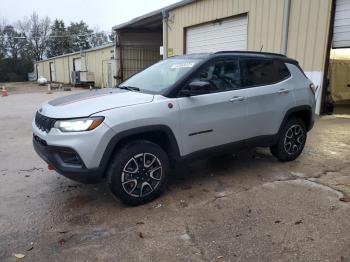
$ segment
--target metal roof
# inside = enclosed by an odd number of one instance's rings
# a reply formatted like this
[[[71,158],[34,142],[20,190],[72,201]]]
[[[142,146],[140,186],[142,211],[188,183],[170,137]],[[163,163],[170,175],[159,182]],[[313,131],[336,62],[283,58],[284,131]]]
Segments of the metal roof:
[[[151,12],[141,16],[135,18],[127,22],[117,25],[112,28],[113,30],[117,30],[125,28],[133,28],[139,26],[148,26],[152,24],[157,23],[159,24],[159,21],[162,21],[162,13],[165,12],[171,11],[171,10],[194,2],[198,0],[183,0],[181,1],[173,4],[157,10]]]
[[[87,49],[80,51],[69,53],[58,56],[52,57],[45,59],[37,61],[35,61],[35,63],[40,62],[42,62],[51,60],[68,56],[75,55],[83,53],[85,53],[102,49],[115,46],[114,45],[114,43],[110,43],[96,47],[88,49]]]
[[[268,58],[277,59],[285,61],[292,63],[298,63],[297,61],[282,54],[276,53],[263,52],[251,51],[236,51],[232,50],[234,51],[223,51],[212,53],[208,53],[188,54],[182,55],[169,57],[168,59],[185,59],[183,58],[203,59],[211,57],[218,57],[222,56],[235,55],[240,57],[259,58]]]

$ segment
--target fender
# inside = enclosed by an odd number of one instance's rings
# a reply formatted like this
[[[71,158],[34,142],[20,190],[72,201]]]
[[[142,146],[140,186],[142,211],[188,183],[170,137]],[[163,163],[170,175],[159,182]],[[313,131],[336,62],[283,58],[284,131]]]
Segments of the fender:
[[[121,141],[128,138],[139,134],[140,135],[151,132],[162,132],[166,134],[168,139],[169,139],[170,147],[168,152],[171,158],[177,162],[180,158],[180,152],[178,144],[175,136],[172,130],[168,126],[164,125],[153,125],[149,126],[145,126],[129,129],[121,132],[115,135],[110,141],[106,148],[101,160],[99,167],[105,172],[113,153],[118,145]]]
[[[309,132],[313,126],[312,110],[311,106],[307,105],[303,105],[301,106],[297,106],[292,108],[287,111],[280,126],[277,137],[279,137],[280,133],[281,132],[283,127],[286,123],[288,119],[292,114],[297,113],[301,111],[308,111],[308,116],[310,120],[310,122],[306,127]]]

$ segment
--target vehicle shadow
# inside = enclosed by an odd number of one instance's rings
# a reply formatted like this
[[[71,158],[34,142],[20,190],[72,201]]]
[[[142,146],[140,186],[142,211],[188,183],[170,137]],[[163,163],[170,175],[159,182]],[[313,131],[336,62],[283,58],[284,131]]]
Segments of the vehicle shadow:
[[[225,183],[227,187],[236,182],[241,186],[245,187],[245,183],[250,183],[251,178],[258,179],[266,166],[278,162],[266,149],[252,149],[233,154],[229,154],[196,160],[191,162],[185,162],[176,166],[176,168],[171,171],[168,186],[166,192],[157,200],[144,206],[150,208],[160,201],[171,202],[171,198],[186,191],[195,194],[199,189],[205,193],[209,191],[220,192],[225,189]],[[114,209],[120,211],[129,207],[123,204],[120,200],[113,197],[110,193],[105,181],[96,185],[84,185],[66,180],[62,188],[62,193],[66,193],[64,204],[58,209],[65,210],[70,210],[74,209],[75,211],[88,207],[99,210],[108,209]],[[74,225],[86,223],[90,224],[95,222],[82,217],[73,218],[69,221]]]
[[[273,163],[277,161],[269,152],[267,149],[254,149],[246,150],[231,154],[226,154],[215,156],[208,158],[199,159],[192,162],[185,162],[178,165],[172,172],[171,178],[169,184],[170,185],[178,185],[187,181],[192,181],[190,182],[199,181],[206,177],[214,176],[215,175],[222,176],[239,174],[241,170],[253,167],[256,165]]]

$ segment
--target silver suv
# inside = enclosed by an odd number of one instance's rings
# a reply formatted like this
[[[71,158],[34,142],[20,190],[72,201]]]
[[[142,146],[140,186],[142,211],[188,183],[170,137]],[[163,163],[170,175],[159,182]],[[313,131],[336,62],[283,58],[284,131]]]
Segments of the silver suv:
[[[270,147],[272,154],[282,161],[295,160],[301,153],[305,144],[307,133],[312,127],[314,122],[315,96],[315,87],[305,75],[296,61],[277,54],[250,52],[220,52],[213,54],[206,54],[179,56],[161,61],[130,78],[115,88],[90,91],[56,99],[44,104],[38,111],[32,124],[34,136],[33,142],[36,152],[57,172],[71,179],[86,183],[95,183],[106,177],[111,192],[127,204],[136,205],[148,202],[160,195],[165,188],[170,168],[180,161],[202,155],[217,154],[254,147]]]

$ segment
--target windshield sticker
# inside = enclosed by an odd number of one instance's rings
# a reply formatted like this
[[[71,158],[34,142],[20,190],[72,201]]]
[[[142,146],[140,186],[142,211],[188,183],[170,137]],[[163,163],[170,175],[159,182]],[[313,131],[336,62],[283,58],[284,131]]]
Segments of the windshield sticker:
[[[175,64],[171,66],[171,69],[186,68],[191,68],[193,67],[195,63],[183,63],[179,64]]]

